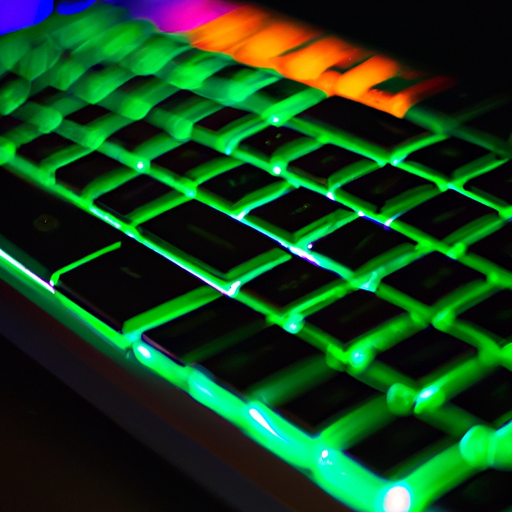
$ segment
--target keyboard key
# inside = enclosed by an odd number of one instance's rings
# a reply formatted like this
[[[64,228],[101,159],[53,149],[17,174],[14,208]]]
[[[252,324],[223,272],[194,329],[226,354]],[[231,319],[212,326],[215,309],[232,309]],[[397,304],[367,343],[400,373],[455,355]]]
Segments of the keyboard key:
[[[505,226],[472,245],[469,247],[469,251],[487,259],[506,270],[512,272],[512,224],[508,223]]]
[[[64,185],[80,195],[87,186],[97,179],[111,172],[118,170],[121,172],[134,173],[130,169],[124,166],[120,163],[98,152],[93,152],[57,169],[55,173],[56,183]]]
[[[73,205],[31,185],[0,167],[0,235],[4,241],[2,248],[23,265],[43,279],[48,281],[54,272],[118,241],[121,237],[118,231]]]
[[[498,108],[475,118],[470,121],[465,123],[466,126],[477,129],[483,132],[494,136],[502,140],[509,142],[512,131],[512,124],[510,116],[512,115],[512,104],[508,104]]]
[[[224,296],[208,304],[155,328],[145,332],[142,336],[143,341],[153,345],[164,352],[179,359],[191,362],[207,352],[218,351],[220,347],[225,347],[250,333],[265,326],[265,317],[239,302]],[[193,353],[198,354],[195,359]]]
[[[268,271],[252,280],[241,288],[244,293],[276,310],[284,310],[305,298],[331,284],[343,282],[336,274],[320,268],[298,257],[292,257],[292,259]]]
[[[406,163],[418,164],[422,167],[428,168],[450,178],[456,170],[490,154],[488,150],[479,146],[460,139],[450,138],[418,150],[410,154],[405,160]]]
[[[374,389],[346,373],[336,373],[333,377],[296,398],[280,405],[277,409],[280,414],[312,433],[317,433],[326,422],[332,423],[345,413],[366,402],[370,398],[380,394]]]
[[[50,133],[41,136],[26,144],[20,146],[17,151],[18,154],[40,165],[42,161],[52,156],[61,151],[71,148],[72,146],[76,146],[73,142],[55,133]]]
[[[390,149],[411,139],[427,132],[424,128],[415,125],[410,122],[350,100],[337,96],[333,96],[313,106],[296,116],[297,118],[314,123],[321,123],[355,136],[382,148]]]
[[[120,249],[105,254],[61,275],[58,285],[59,291],[98,318],[117,331],[121,331],[125,321],[174,299],[180,298],[205,285],[202,281],[157,253],[130,239],[124,238]]]
[[[373,162],[353,152],[332,144],[326,144],[316,150],[296,159],[291,161],[288,165],[288,170],[293,173],[319,184],[328,187],[333,185],[331,178],[340,171],[351,166],[356,163],[362,164],[366,163],[371,165]]]
[[[243,392],[252,386],[275,373],[303,360],[322,353],[317,349],[295,336],[277,326],[271,326],[247,338],[226,350],[199,363],[217,378],[239,391]]]
[[[345,451],[350,456],[361,462],[365,466],[379,475],[383,476],[389,473],[399,465],[420,452],[430,448],[430,454],[434,448],[444,437],[448,441],[447,434],[432,426],[414,417],[399,417],[391,423]]]
[[[195,123],[195,126],[199,126],[214,132],[217,132],[224,129],[233,123],[250,115],[248,112],[238,109],[230,107],[226,107],[207,116]]]
[[[512,204],[512,162],[508,161],[496,168],[468,181],[464,186],[465,189],[485,197],[490,195],[503,201],[508,204]]]
[[[142,224],[139,228],[143,234],[157,239],[185,254],[189,258],[198,261],[210,271],[224,279],[229,280],[231,275],[237,275],[237,271],[242,265],[246,266],[251,261],[255,264],[263,258],[272,256],[267,254],[278,246],[273,241],[255,230],[208,206],[196,201],[190,201],[174,208]]]
[[[125,216],[137,209],[173,191],[174,190],[161,182],[146,175],[140,175],[125,183],[113,190],[102,195],[95,199],[94,203],[101,208],[111,211],[118,215]]]
[[[451,399],[452,403],[476,416],[476,417],[489,423],[494,423],[499,419],[506,415],[504,421],[500,421],[500,425],[512,419],[512,373],[505,368],[499,367],[489,375]]]
[[[502,471],[488,470],[476,475],[450,491],[434,503],[431,510],[442,512],[503,512],[510,509],[512,505],[512,496],[510,492],[510,488],[512,484],[512,473],[508,471]]]
[[[157,136],[165,135],[170,141],[171,139],[166,133],[145,121],[136,121],[122,128],[114,133],[108,140],[116,143],[128,151],[135,151],[137,147]]]
[[[466,266],[461,263],[436,252],[425,256],[383,278],[382,282],[396,289],[429,306],[433,306],[438,301],[454,292],[458,289],[480,280],[485,280],[485,276],[479,272]]]
[[[447,237],[470,223],[481,219],[487,215],[492,215],[497,216],[495,211],[452,190],[449,190],[430,199],[402,214],[398,219],[402,222],[410,225],[437,239],[443,239]]]
[[[307,317],[307,322],[330,335],[345,345],[405,313],[405,310],[378,297],[374,293],[363,290],[358,290],[347,295],[317,312]]]
[[[376,170],[341,186],[340,190],[348,193],[370,204],[376,212],[381,212],[384,208],[392,206],[402,194],[408,194],[407,198],[415,191],[435,190],[436,188],[434,184],[411,173],[409,173],[390,165],[387,165],[382,168]]]
[[[305,137],[302,134],[294,130],[284,127],[269,126],[263,130],[245,139],[240,143],[239,148],[243,150],[255,153],[262,158],[267,161],[278,151],[287,145],[287,144]]]
[[[261,197],[266,191],[277,190],[278,187],[287,185],[285,181],[277,178],[262,170],[250,164],[242,164],[242,165],[219,175],[207,181],[198,187],[201,190],[205,191],[218,198],[232,210],[236,210],[249,201],[257,196]]]
[[[415,334],[386,351],[378,355],[376,359],[386,364],[392,368],[414,379],[419,380],[435,371],[459,360],[466,359],[469,355],[476,356],[478,352],[476,348],[448,334],[430,327]]]
[[[293,243],[301,239],[314,229],[322,225],[333,224],[339,220],[353,214],[353,211],[316,193],[300,187],[272,201],[254,209],[247,217],[249,221],[261,226]]]
[[[329,258],[351,270],[355,270],[371,261],[371,260],[406,243],[412,250],[413,241],[405,236],[385,226],[364,218],[357,219],[345,225],[313,244],[312,251]]]
[[[508,290],[502,290],[472,307],[467,310],[458,316],[459,319],[471,322],[499,337],[505,339],[512,335],[512,291]]]
[[[76,123],[83,126],[87,125],[107,115],[111,114],[111,112],[105,108],[98,105],[88,105],[66,116],[65,119]]]

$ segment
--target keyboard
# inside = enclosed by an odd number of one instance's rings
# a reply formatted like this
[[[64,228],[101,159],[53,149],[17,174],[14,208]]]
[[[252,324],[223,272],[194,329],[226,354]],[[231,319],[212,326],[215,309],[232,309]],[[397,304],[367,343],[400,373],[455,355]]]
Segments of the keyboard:
[[[98,4],[72,17],[54,15],[39,26],[0,37],[0,251],[2,271],[20,280],[34,303],[64,311],[117,350],[206,406],[353,510],[364,512],[474,511],[503,512],[512,506],[510,436],[512,413],[512,268],[509,218],[512,214],[510,96],[484,96],[447,79],[429,79],[434,88],[405,96],[399,91],[417,86],[418,75],[385,79],[357,96],[286,75],[286,69],[250,65],[230,49],[200,47],[204,39],[160,32],[147,20],[132,20],[124,9]],[[397,109],[404,97],[412,98],[404,112]],[[362,65],[375,57],[360,54]]]

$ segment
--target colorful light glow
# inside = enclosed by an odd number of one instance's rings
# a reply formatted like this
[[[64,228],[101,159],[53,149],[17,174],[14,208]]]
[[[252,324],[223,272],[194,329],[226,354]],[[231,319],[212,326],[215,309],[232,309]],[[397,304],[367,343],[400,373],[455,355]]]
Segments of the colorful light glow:
[[[151,354],[149,350],[145,347],[143,346],[139,346],[138,345],[137,350],[144,358],[149,359],[151,358]]]
[[[405,487],[401,486],[395,486],[388,491],[385,496],[384,501],[383,508],[384,512],[409,512],[411,505],[411,497],[409,491]]]
[[[263,417],[260,412],[253,408],[249,409],[249,413],[254,420],[255,420],[268,431],[277,437],[280,437],[271,427],[268,423]]]

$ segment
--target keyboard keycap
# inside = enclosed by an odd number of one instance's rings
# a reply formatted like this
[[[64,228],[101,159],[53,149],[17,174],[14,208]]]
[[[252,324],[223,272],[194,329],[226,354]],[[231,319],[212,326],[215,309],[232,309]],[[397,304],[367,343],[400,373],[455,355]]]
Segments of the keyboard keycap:
[[[261,158],[268,161],[277,151],[281,149],[289,143],[300,139],[304,137],[300,132],[284,127],[269,126],[263,130],[245,139],[240,143],[239,148],[246,151],[253,152]]]
[[[313,244],[312,251],[325,256],[351,270],[355,270],[375,258],[384,254],[388,251],[395,249],[402,245],[407,244],[412,249],[413,241],[401,234],[385,226],[363,218],[359,218],[347,224]]]
[[[378,355],[376,359],[386,364],[392,368],[414,379],[419,380],[433,372],[458,360],[466,359],[470,355],[477,355],[476,348],[448,334],[430,327],[402,341],[390,349]]]
[[[277,310],[284,310],[301,300],[329,285],[337,282],[341,284],[342,280],[335,274],[314,265],[298,257],[293,257],[292,259],[268,271],[252,280],[241,288],[242,292],[256,299]]]
[[[497,215],[495,211],[452,190],[449,190],[416,206],[405,213],[398,217],[400,221],[410,225],[437,239],[443,239],[472,222],[480,219],[487,215]]]
[[[76,123],[83,126],[87,125],[107,115],[111,114],[111,112],[105,108],[98,105],[88,105],[66,116],[65,119]]]
[[[491,424],[501,418],[500,426],[512,419],[512,372],[500,366],[489,375],[451,399],[452,403],[469,412],[478,418]]]
[[[465,125],[474,128],[508,142],[512,133],[512,123],[510,117],[512,114],[512,104],[508,104],[477,117],[470,121],[465,123]]]
[[[508,161],[497,168],[494,169],[468,181],[464,186],[465,189],[485,197],[492,196],[508,204],[512,204],[512,162]]]
[[[214,132],[218,132],[226,128],[231,124],[250,115],[247,111],[242,110],[230,107],[227,107],[207,116],[195,123],[195,126],[199,126],[206,129]]]
[[[26,144],[20,146],[17,151],[18,154],[40,165],[42,161],[52,156],[61,151],[71,148],[72,146],[76,146],[73,142],[55,133],[41,135],[41,136]]]
[[[352,409],[363,404],[371,397],[377,396],[379,392],[346,373],[336,373],[333,377],[298,397],[280,405],[277,409],[283,416],[312,433],[317,433],[327,421],[331,423]]]
[[[439,253],[431,253],[419,259],[384,278],[382,282],[396,289],[429,306],[433,306],[438,301],[454,292],[459,288],[475,282],[485,280],[485,276],[479,272]]]
[[[130,239],[124,238],[120,249],[105,254],[61,275],[58,285],[59,291],[117,331],[121,331],[124,323],[128,320],[174,299],[180,298],[205,285],[202,281],[157,253]]]
[[[307,322],[330,335],[345,345],[405,313],[403,309],[379,298],[374,293],[362,290],[358,290],[347,295],[317,312],[307,317]]]
[[[252,260],[254,264],[263,257],[272,257],[269,252],[274,250],[277,246],[273,241],[255,230],[210,207],[196,201],[190,201],[174,208],[142,224],[139,229],[144,234],[168,244],[171,248],[175,248],[223,279],[229,280],[240,271],[239,267],[248,265]]]
[[[118,144],[122,147],[129,151],[135,151],[137,147],[155,137],[165,135],[170,141],[170,137],[166,133],[145,121],[136,121],[136,122],[129,124],[112,135],[109,140]]]
[[[469,251],[489,260],[497,265],[512,273],[512,224],[508,223],[506,225],[498,230],[479,241],[469,247]]]
[[[252,386],[275,373],[303,360],[322,353],[317,349],[295,336],[277,326],[272,326],[261,331],[220,353],[200,362],[200,365],[208,370],[217,378],[239,391],[243,392]]]
[[[113,228],[75,206],[31,185],[0,167],[0,236],[9,244],[1,247],[23,265],[43,279],[48,281],[54,272],[112,244],[120,240],[120,233]]]
[[[164,352],[174,357],[191,362],[209,352],[210,354],[246,336],[253,331],[265,327],[265,317],[239,302],[224,296],[191,312],[155,328],[145,332],[142,336],[143,341],[152,344]]]

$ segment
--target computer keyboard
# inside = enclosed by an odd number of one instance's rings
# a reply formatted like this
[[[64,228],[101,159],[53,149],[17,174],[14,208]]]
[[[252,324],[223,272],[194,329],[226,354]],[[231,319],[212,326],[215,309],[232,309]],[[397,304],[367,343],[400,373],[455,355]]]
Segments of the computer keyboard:
[[[488,99],[452,87],[412,106],[403,118],[290,79],[271,69],[260,69],[190,45],[183,35],[159,33],[148,20],[131,20],[123,9],[100,4],[72,17],[54,15],[41,25],[0,38],[0,253],[3,271],[15,273],[107,338],[113,344],[226,419],[353,509],[365,512],[473,511],[503,512],[512,506],[510,493],[512,458],[507,455],[512,415],[512,274],[509,218],[512,214],[509,101],[505,94]],[[381,92],[416,84],[414,77],[382,81]]]

